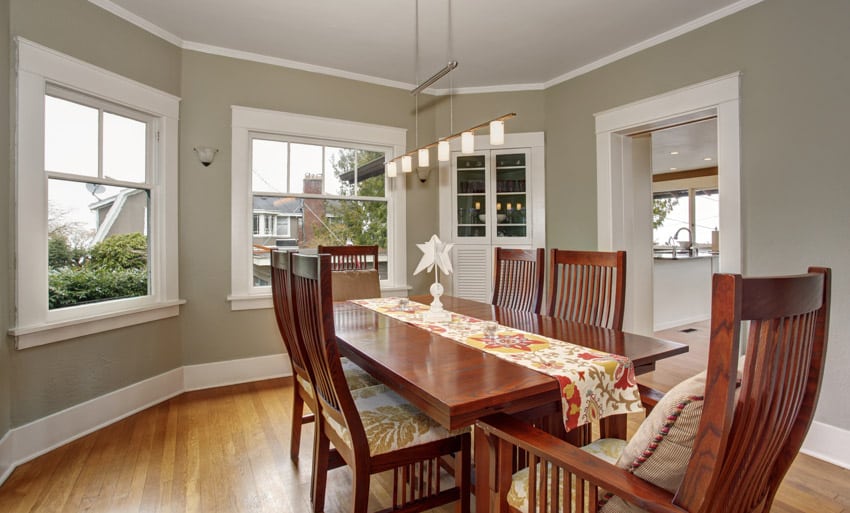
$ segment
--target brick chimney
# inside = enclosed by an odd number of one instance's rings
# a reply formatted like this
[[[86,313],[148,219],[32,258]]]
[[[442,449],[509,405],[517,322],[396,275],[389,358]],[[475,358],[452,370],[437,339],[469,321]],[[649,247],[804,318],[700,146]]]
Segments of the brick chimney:
[[[315,247],[314,236],[314,230],[322,224],[325,220],[324,199],[309,198],[305,198],[303,211],[302,234],[303,239],[298,245],[302,247]],[[306,174],[303,183],[303,192],[306,194],[322,194],[322,174]]]

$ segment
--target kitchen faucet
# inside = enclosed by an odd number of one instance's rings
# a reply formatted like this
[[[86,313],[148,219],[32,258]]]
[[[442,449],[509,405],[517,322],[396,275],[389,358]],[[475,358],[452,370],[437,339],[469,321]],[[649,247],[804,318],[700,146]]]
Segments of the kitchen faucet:
[[[693,236],[691,230],[687,227],[680,227],[675,233],[673,237],[675,241],[674,247],[678,246],[678,237],[681,231],[687,231],[688,233],[689,251],[689,255],[693,249]],[[674,248],[674,256],[676,251],[675,247]]]

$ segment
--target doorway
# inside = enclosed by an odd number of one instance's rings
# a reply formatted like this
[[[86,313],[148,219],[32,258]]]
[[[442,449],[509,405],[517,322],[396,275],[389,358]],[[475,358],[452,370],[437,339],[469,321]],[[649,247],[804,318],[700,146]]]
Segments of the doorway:
[[[624,330],[650,335],[654,328],[652,270],[653,260],[651,224],[645,221],[651,216],[651,205],[646,201],[650,180],[641,175],[641,154],[646,151],[632,135],[712,117],[717,118],[717,166],[724,171],[717,176],[720,202],[719,245],[724,249],[717,266],[720,272],[742,272],[742,262],[740,185],[739,74],[735,73],[596,114],[597,152],[597,193],[598,249],[605,251],[623,249],[628,252],[628,265]]]

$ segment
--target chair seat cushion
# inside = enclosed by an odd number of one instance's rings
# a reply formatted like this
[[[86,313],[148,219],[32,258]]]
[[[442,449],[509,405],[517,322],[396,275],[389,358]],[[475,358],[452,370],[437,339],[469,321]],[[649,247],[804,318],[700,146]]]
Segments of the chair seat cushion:
[[[366,269],[362,270],[354,270],[332,271],[332,288],[334,301],[343,301],[351,299],[365,299],[381,297],[379,276],[377,269]]]
[[[369,387],[381,384],[380,382],[366,371],[358,366],[347,358],[343,357],[340,360],[349,389],[354,390],[356,389]]]
[[[343,370],[349,389],[353,390],[378,385],[381,383],[366,371],[344,357],[341,360]],[[301,376],[296,374],[296,378],[301,386],[308,395],[315,399],[314,390],[312,384]]]
[[[368,439],[370,452],[372,456],[451,437],[457,434],[448,431],[427,415],[395,393],[383,384],[351,391],[356,406]],[[350,446],[351,440],[347,428],[326,415],[327,425]]]
[[[513,474],[511,486],[507,495],[507,501],[510,506],[524,513],[528,512],[528,489],[529,469],[525,468]],[[584,451],[611,464],[616,462],[627,442],[620,439],[601,439],[580,448]],[[559,495],[563,497],[563,480],[559,485]],[[548,476],[551,481],[552,475],[552,467],[550,463]],[[552,489],[547,483],[547,491]],[[539,475],[539,463],[538,465],[538,477]]]

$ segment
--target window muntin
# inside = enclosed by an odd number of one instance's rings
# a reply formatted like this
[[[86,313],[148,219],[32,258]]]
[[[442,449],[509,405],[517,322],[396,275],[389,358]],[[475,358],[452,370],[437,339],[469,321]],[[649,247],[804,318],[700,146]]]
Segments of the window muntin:
[[[695,242],[698,244],[706,244],[710,245],[712,241],[712,231],[717,230],[719,226],[719,192],[717,188],[710,189],[695,189],[694,227],[695,225]]]
[[[251,138],[252,198],[252,227],[253,239],[251,249],[254,287],[268,287],[269,259],[261,248],[314,248],[320,245],[378,245],[380,278],[387,279],[388,255],[388,206],[384,171],[385,151],[379,148],[354,147],[329,141],[305,141],[266,134],[253,134]]]
[[[147,182],[152,118],[135,119],[114,112],[126,110],[108,102],[50,86],[44,96],[45,112],[45,171],[48,181],[47,194],[48,250],[48,310],[150,295],[149,266],[149,234],[150,186]],[[137,182],[139,187],[127,187],[124,182]],[[76,123],[83,123],[85,129],[79,130]]]

